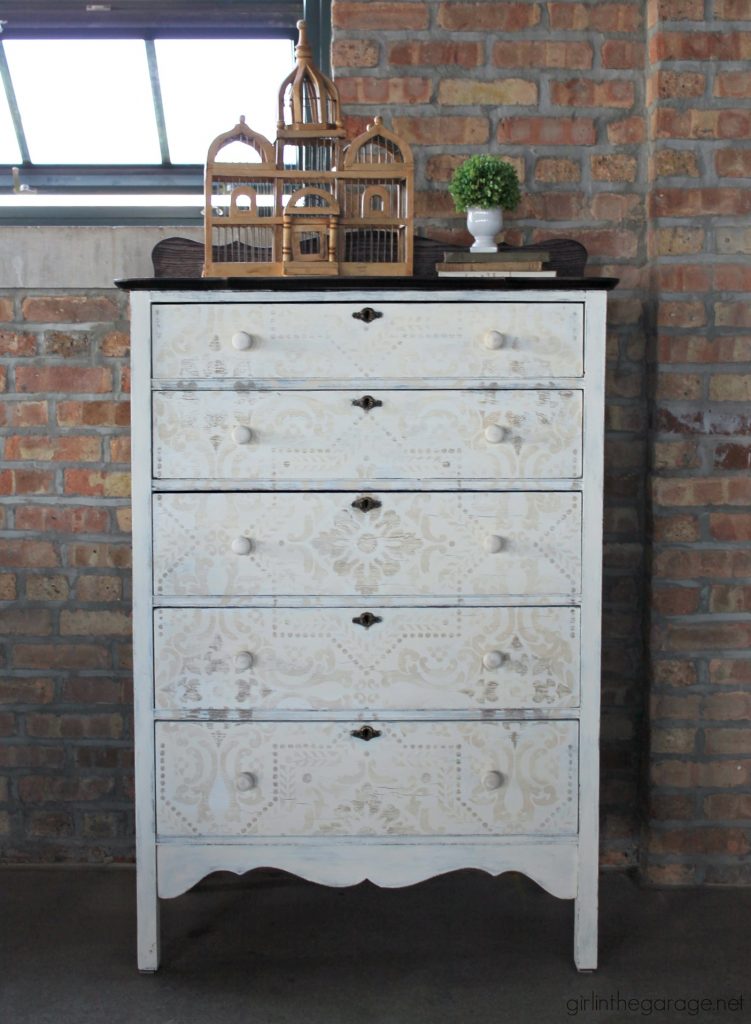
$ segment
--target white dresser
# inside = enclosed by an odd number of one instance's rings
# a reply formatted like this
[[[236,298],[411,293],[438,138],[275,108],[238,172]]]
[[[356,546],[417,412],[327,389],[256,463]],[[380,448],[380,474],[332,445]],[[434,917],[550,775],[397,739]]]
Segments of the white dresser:
[[[557,897],[576,899],[574,958],[580,970],[596,967],[598,758],[605,282],[511,289],[482,279],[458,288],[456,282],[246,284],[194,283],[189,289],[132,281],[133,357],[134,612],[139,923],[139,967],[147,972],[158,967],[158,897],[176,897],[212,871],[276,867],[324,884],[403,886],[458,868],[523,872]]]

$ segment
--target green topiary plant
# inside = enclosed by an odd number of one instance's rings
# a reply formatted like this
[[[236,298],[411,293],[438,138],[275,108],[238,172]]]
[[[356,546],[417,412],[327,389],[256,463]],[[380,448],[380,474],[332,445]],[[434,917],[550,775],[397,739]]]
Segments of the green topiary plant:
[[[506,210],[514,210],[521,198],[519,178],[513,165],[491,154],[478,154],[470,157],[455,169],[449,187],[449,191],[459,212],[465,212],[470,208],[491,209],[499,207]]]

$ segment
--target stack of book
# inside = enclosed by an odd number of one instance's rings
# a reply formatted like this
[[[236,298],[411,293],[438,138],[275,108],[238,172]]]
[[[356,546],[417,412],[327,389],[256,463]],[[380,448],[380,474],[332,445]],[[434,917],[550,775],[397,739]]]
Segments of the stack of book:
[[[503,250],[498,252],[484,253],[460,252],[445,252],[443,262],[436,263],[436,270],[440,276],[485,277],[506,277],[513,276],[536,277],[556,277],[556,270],[546,269],[544,265],[550,260],[550,253],[542,251],[525,251]]]

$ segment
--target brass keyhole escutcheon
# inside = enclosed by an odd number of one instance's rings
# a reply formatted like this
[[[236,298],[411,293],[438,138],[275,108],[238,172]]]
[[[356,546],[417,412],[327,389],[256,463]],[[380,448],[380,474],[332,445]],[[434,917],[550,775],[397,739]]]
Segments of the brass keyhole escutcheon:
[[[381,507],[382,504],[380,500],[368,496],[364,496],[354,500],[352,503],[352,507],[364,513],[368,512]]]
[[[369,325],[374,320],[382,317],[383,313],[374,309],[371,307],[364,307],[362,310],[352,313],[353,318],[354,318]]]
[[[358,399],[354,399],[351,405],[362,408],[366,413],[377,407],[383,406],[383,402],[379,399],[377,399],[370,395],[366,395]]]
[[[352,619],[353,623],[361,626],[367,629],[376,624],[382,622],[382,618],[369,612],[365,612],[360,615]]]
[[[381,732],[368,725],[364,725],[358,729],[351,732],[351,736],[365,741],[369,741],[380,736]]]

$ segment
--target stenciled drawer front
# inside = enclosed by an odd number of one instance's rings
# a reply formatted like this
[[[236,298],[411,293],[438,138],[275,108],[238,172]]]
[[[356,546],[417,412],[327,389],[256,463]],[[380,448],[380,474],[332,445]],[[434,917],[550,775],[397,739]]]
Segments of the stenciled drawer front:
[[[207,478],[220,480],[275,481],[389,480],[414,477],[422,480],[555,479],[581,476],[582,395],[580,391],[517,390],[485,391],[376,391],[366,394],[351,391],[273,392],[161,391],[153,395],[154,443],[154,476],[163,479]]]
[[[579,705],[579,608],[393,608],[362,611],[354,608],[220,609],[168,608],[155,610],[155,703],[159,709],[206,710],[488,709],[569,708]]]
[[[400,597],[545,596],[547,604],[575,603],[580,590],[581,494],[564,492],[403,492],[368,494],[311,492],[307,494],[273,493],[167,493],[154,495],[154,588],[156,595],[213,596],[391,596]]]
[[[583,303],[546,301],[541,297],[537,301],[388,302],[356,303],[344,301],[292,303],[271,302],[156,304],[152,307],[153,374],[156,379],[327,379],[520,378],[577,377],[583,374]]]
[[[574,834],[577,828],[578,722],[407,722],[383,722],[373,726],[336,722],[213,723],[156,723],[158,831],[163,836],[218,836],[551,835]]]

